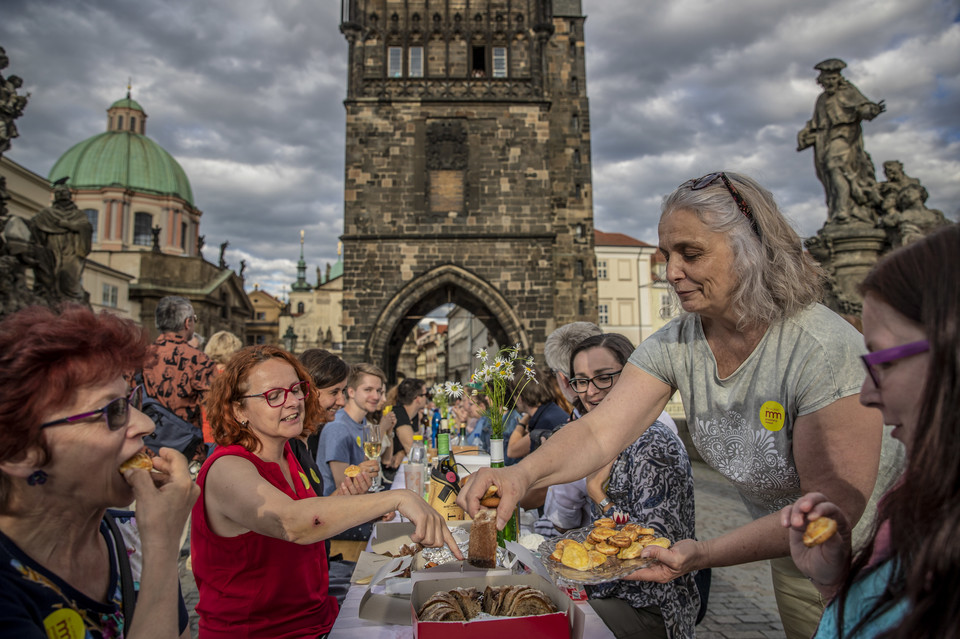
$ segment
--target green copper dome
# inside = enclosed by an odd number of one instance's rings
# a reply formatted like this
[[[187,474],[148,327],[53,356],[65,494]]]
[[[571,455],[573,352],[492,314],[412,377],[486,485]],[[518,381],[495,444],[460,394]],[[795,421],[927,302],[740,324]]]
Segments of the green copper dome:
[[[128,131],[107,131],[83,141],[70,148],[54,165],[48,176],[51,183],[69,175],[69,187],[76,189],[94,189],[110,186],[119,186],[135,191],[165,195],[175,195],[194,206],[192,191],[188,178],[179,163],[165,150],[146,136]],[[140,109],[139,105],[130,98],[116,102],[114,106]],[[120,105],[120,101],[131,103]]]
[[[139,111],[144,113],[144,111],[140,104],[128,96],[117,101],[110,106],[110,109],[117,108],[127,108]]]

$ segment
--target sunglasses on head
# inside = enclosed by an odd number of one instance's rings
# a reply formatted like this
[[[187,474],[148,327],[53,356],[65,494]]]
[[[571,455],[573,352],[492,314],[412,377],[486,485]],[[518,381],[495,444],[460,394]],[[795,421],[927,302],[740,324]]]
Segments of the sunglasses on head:
[[[689,180],[680,186],[688,185],[691,191],[702,190],[719,179],[724,184],[736,203],[741,213],[746,217],[750,224],[752,229],[758,238],[761,236],[760,231],[753,214],[752,208],[740,194],[736,188],[724,172],[714,172],[697,179],[693,179]]]
[[[41,424],[41,428],[73,423],[101,415],[105,415],[107,424],[111,431],[115,431],[125,427],[129,420],[131,405],[139,411],[143,405],[144,390],[143,385],[137,385],[128,396],[114,399],[101,408],[91,411],[55,420]]]

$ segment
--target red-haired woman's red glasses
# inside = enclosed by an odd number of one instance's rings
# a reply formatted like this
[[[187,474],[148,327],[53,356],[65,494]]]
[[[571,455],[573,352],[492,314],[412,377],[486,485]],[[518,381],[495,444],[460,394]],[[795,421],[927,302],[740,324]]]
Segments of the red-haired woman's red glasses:
[[[705,188],[717,180],[721,180],[726,187],[736,203],[740,211],[748,220],[754,233],[759,237],[761,236],[760,232],[753,214],[752,209],[729,179],[724,172],[714,172],[694,180],[690,180],[684,184],[689,184],[692,191],[699,190]]]

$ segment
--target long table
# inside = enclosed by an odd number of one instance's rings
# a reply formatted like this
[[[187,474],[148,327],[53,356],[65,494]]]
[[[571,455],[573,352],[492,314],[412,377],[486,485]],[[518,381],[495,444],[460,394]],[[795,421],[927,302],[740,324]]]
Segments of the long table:
[[[330,639],[355,639],[359,637],[366,639],[413,639],[413,626],[383,624],[359,618],[359,603],[368,586],[353,584],[349,590],[334,626],[329,635]],[[580,609],[584,614],[584,626],[583,639],[610,639],[615,637],[587,602],[576,602]],[[405,479],[401,468],[396,475],[391,489],[405,489]]]

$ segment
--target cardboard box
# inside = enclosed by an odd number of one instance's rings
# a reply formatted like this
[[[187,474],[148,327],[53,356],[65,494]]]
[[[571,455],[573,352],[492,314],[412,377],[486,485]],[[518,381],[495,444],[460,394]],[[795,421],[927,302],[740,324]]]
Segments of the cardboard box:
[[[414,585],[410,600],[414,639],[448,639],[453,636],[462,639],[487,639],[491,637],[522,637],[526,639],[556,639],[560,638],[581,639],[584,625],[584,614],[572,601],[549,581],[537,575],[507,575],[509,576],[461,577],[434,579],[420,579]],[[420,622],[416,615],[417,611],[430,596],[439,591],[448,591],[458,587],[468,588],[473,587],[482,593],[487,586],[518,585],[529,585],[544,592],[558,608],[558,613],[534,616],[510,618],[499,618],[461,622]]]
[[[363,595],[359,607],[360,618],[383,623],[410,625],[410,593],[416,581],[423,579],[434,579],[448,577],[456,578],[480,575],[510,575],[510,567],[485,570],[469,565],[466,561],[447,563],[427,569],[423,568],[424,561],[421,555],[417,555],[413,563],[410,579],[399,579],[388,577],[378,579],[375,575],[394,559],[379,554],[385,552],[397,553],[401,545],[413,543],[410,536],[415,530],[415,526],[408,522],[376,523],[370,545],[372,552],[361,552],[351,582],[356,583],[369,583],[370,587]],[[458,526],[468,530],[472,522],[457,522]],[[508,562],[516,561],[513,553],[508,553]]]

